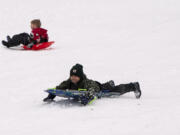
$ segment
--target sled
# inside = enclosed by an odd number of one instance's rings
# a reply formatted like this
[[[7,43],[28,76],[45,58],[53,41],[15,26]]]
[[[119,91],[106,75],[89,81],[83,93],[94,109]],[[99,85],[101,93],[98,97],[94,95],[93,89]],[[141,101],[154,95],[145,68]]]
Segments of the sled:
[[[66,98],[71,98],[76,99],[80,98],[80,97],[85,95],[87,91],[79,90],[66,90],[52,89],[48,89],[50,90],[45,90],[45,92],[46,92],[53,95]],[[122,94],[118,92],[111,92],[108,90],[101,90],[100,92],[96,92],[95,95],[95,96],[99,98],[103,97],[107,97],[115,95],[113,96],[119,96]]]
[[[33,47],[31,48],[26,47],[28,46],[23,45],[23,48],[26,50],[40,50],[45,49],[51,46],[54,42],[55,41],[50,41],[52,42],[46,42],[38,44],[33,45]]]

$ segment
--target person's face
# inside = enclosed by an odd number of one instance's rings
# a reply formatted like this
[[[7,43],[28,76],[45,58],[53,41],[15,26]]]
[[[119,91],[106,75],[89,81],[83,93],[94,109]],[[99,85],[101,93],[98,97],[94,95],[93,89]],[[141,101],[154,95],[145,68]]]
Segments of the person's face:
[[[38,27],[34,24],[31,24],[31,28],[32,30],[37,28]]]
[[[77,76],[74,75],[70,77],[71,82],[75,84],[77,84],[80,80],[81,79]]]

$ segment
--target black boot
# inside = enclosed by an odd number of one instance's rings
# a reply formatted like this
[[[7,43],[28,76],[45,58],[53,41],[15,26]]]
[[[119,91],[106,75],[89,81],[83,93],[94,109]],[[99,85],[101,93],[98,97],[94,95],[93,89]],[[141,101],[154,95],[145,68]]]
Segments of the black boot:
[[[8,34],[7,38],[8,43],[11,39],[9,35]]]
[[[45,102],[53,102],[54,100],[53,99],[57,96],[50,94],[45,98],[42,100]]]
[[[136,83],[133,83],[135,88],[135,91],[134,92],[137,99],[139,99],[141,96],[141,91],[140,86],[138,82],[134,82]]]
[[[3,40],[2,43],[2,44],[8,48],[9,48],[9,43]]]
[[[5,42],[7,41],[2,41],[2,44],[7,47],[9,48],[10,47],[20,46],[18,45],[22,44],[26,45],[30,43],[30,38],[29,34],[25,33],[21,33],[21,34],[14,35],[11,39],[10,36],[7,36],[7,40],[9,41]]]
[[[7,42],[3,40],[2,43],[4,46],[9,47],[7,48],[14,47],[20,45],[20,42],[18,40],[11,38],[13,39],[11,39]]]

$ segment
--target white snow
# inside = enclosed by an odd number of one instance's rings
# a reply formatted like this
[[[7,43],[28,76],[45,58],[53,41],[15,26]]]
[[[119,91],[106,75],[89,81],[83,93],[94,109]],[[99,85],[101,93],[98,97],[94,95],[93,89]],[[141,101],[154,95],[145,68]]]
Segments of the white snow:
[[[0,0],[0,34],[1,40],[6,38],[6,35],[11,35],[22,32],[30,32],[29,23],[33,18],[41,18],[44,27],[49,30],[50,39],[56,42],[50,49],[39,51],[25,51],[17,49],[8,49],[2,46],[0,48],[0,134],[5,135],[108,135],[157,135],[161,134],[166,135],[180,135],[180,42],[179,38],[180,34],[180,0],[37,0]],[[64,80],[68,78],[71,66],[77,63],[84,64],[84,70],[89,78],[103,82],[114,79],[117,84],[124,83],[128,83],[132,81],[139,81],[143,94],[140,100],[135,99],[132,92],[121,97],[111,98],[105,98],[97,101],[92,105],[84,107],[77,105],[79,104],[69,102],[63,99],[57,98],[58,103],[50,104],[43,103],[42,100],[47,95],[43,90],[54,87]]]

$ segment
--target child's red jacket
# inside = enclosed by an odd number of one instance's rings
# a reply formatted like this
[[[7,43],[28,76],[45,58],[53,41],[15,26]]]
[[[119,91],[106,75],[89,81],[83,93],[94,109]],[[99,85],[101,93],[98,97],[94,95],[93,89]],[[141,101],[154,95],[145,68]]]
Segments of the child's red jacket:
[[[46,40],[48,41],[48,37],[47,30],[42,28],[35,28],[37,29],[33,29],[31,33],[32,40],[37,41],[38,39],[43,40],[41,39]]]

